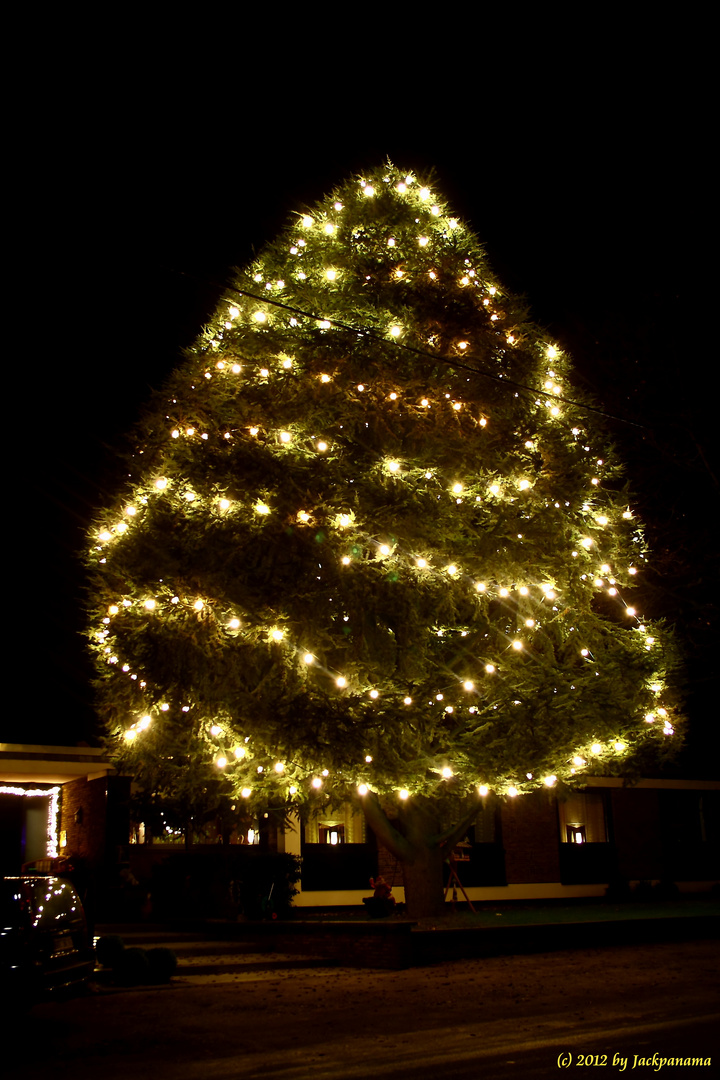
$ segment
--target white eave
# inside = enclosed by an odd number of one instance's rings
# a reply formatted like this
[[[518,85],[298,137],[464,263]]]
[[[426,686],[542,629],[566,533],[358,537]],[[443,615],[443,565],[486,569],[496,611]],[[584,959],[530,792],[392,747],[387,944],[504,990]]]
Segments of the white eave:
[[[108,759],[106,751],[99,748],[0,743],[0,782],[47,784],[63,784],[79,778],[91,780],[100,778],[116,771]]]

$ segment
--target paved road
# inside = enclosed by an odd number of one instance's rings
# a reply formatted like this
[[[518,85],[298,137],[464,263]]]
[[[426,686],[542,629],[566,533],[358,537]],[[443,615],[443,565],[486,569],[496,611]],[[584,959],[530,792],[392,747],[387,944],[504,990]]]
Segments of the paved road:
[[[720,1072],[720,1011],[718,1007],[719,943],[706,941],[623,947],[462,962],[400,972],[310,969],[185,977],[165,988],[102,993],[82,1000],[42,1004],[4,1041],[8,1077],[49,1080],[56,1076],[98,1080],[227,1080],[261,1077],[265,1080],[334,1080],[377,1077],[387,1080],[439,1078],[497,1080],[508,1077],[539,1078],[568,1074],[652,1076],[659,1070],[640,1061],[656,1053],[662,1057],[713,1058],[712,1066],[663,1066],[659,1075],[710,1076]],[[582,1055],[601,1055],[590,1065]]]

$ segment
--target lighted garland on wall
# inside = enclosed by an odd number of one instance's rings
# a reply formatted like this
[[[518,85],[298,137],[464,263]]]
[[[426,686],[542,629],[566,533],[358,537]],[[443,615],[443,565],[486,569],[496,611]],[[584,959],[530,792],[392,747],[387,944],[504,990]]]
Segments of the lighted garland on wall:
[[[673,648],[665,628],[648,626],[622,595],[647,557],[638,526],[594,415],[572,389],[569,358],[533,325],[489,273],[481,247],[428,186],[389,167],[347,185],[298,221],[239,278],[159,402],[140,427],[130,481],[115,508],[103,513],[93,531],[88,559],[98,608],[89,638],[98,660],[101,705],[121,755],[157,781],[185,760],[196,779],[208,766],[223,773],[240,795],[260,803],[305,798],[330,789],[338,796],[365,784],[385,793],[487,790],[509,795],[575,778],[587,768],[621,771],[634,751],[673,737],[679,720],[672,684]]]

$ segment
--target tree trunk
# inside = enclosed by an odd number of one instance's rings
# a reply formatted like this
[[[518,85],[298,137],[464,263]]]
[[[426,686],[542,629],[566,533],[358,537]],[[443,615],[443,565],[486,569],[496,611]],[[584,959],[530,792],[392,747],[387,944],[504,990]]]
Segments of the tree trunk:
[[[400,811],[399,828],[410,849],[409,856],[402,861],[406,908],[407,914],[412,918],[433,917],[441,914],[443,906],[442,878],[444,855],[439,839],[440,829],[438,819],[433,807],[418,799],[414,799],[402,805]]]
[[[426,846],[417,850],[413,862],[402,862],[402,868],[405,893],[406,913],[409,918],[415,919],[436,917],[442,915],[444,910],[443,869],[444,859],[440,847],[431,848]]]
[[[481,808],[479,801],[464,818],[449,830],[442,830],[432,800],[419,798],[409,800],[399,808],[399,819],[395,822],[390,821],[372,791],[362,798],[363,810],[368,823],[381,843],[402,863],[407,915],[414,919],[438,917],[444,911],[443,865],[453,847],[463,836]]]

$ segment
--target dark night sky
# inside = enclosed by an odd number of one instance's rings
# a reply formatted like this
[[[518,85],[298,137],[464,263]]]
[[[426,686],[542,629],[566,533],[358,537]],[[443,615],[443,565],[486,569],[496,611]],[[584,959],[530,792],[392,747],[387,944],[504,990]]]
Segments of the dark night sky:
[[[533,316],[570,348],[588,385],[608,409],[641,421],[646,428],[612,427],[654,538],[668,531],[709,583],[710,543],[703,550],[702,535],[718,490],[696,447],[709,451],[709,408],[698,337],[709,330],[697,296],[709,216],[709,178],[703,156],[704,121],[694,85],[658,59],[629,69],[630,51],[625,46],[609,66],[598,56],[547,83],[538,66],[474,87],[459,78],[423,95],[415,84],[393,98],[357,76],[354,93],[326,106],[314,92],[292,107],[293,79],[264,81],[245,107],[229,86],[203,93],[188,75],[131,86],[119,67],[105,80],[70,76],[44,104],[42,139],[35,139],[32,122],[21,124],[18,139],[27,160],[16,197],[28,226],[32,328],[17,375],[26,409],[16,437],[29,448],[32,493],[28,507],[27,476],[21,476],[19,494],[26,506],[9,576],[19,586],[12,676],[17,695],[0,722],[2,740],[61,743],[94,738],[91,699],[82,640],[82,578],[76,556],[92,506],[99,502],[119,436],[131,427],[151,389],[161,384],[212,309],[230,267],[246,262],[305,203],[313,203],[344,178],[386,159],[411,170],[437,169],[439,190],[481,239],[501,283],[527,296]],[[708,635],[695,626],[702,587],[695,580],[655,597],[658,614],[677,607],[690,630],[698,727],[710,700]],[[324,73],[339,79],[341,65]]]

